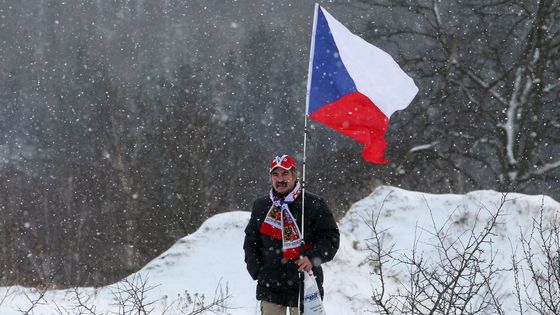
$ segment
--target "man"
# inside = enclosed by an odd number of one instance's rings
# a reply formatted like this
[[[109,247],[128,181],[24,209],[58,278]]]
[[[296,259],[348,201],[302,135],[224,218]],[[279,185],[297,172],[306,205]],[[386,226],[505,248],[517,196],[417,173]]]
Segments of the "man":
[[[298,315],[299,279],[299,271],[314,272],[322,298],[324,294],[322,285],[323,281],[322,263],[332,260],[339,247],[339,230],[330,210],[322,199],[306,191],[303,199],[301,183],[299,183],[295,160],[287,154],[273,158],[269,170],[272,187],[268,195],[254,201],[250,220],[245,230],[244,250],[247,269],[252,278],[257,280],[256,298],[261,301],[261,315],[284,315],[288,307],[291,315]],[[304,247],[303,258],[300,258],[301,233],[304,237]],[[302,215],[302,198],[305,203],[304,211],[303,230],[301,230]]]

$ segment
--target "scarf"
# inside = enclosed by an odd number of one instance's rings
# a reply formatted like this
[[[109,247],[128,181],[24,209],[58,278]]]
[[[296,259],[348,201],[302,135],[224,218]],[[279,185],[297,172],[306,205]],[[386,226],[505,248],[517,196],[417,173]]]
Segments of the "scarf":
[[[302,191],[300,183],[298,181],[293,189],[288,195],[283,198],[274,195],[272,188],[269,195],[272,202],[272,205],[268,212],[264,221],[259,230],[262,234],[267,235],[275,239],[282,239],[282,244],[283,258],[288,259],[298,259],[300,255],[300,246],[302,242],[301,234],[296,221],[290,211],[289,206],[294,200],[298,198]]]

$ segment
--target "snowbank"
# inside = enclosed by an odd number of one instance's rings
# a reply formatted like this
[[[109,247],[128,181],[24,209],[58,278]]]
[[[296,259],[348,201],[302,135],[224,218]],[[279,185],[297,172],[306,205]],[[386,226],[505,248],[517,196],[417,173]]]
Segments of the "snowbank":
[[[407,254],[414,244],[421,244],[420,250],[429,255],[430,246],[423,246],[433,241],[433,227],[449,226],[459,234],[469,229],[482,228],[482,223],[499,207],[503,194],[491,191],[477,191],[462,195],[443,194],[439,195],[407,191],[393,187],[383,186],[378,188],[369,196],[353,205],[339,224],[341,231],[341,247],[334,260],[325,265],[325,307],[328,314],[370,314],[373,309],[371,302],[372,290],[380,285],[372,273],[374,268],[369,257],[368,243],[372,235],[370,225],[372,218],[378,218],[379,225],[384,231],[386,244],[395,244],[395,250]],[[208,302],[217,294],[231,295],[227,302],[228,310],[224,313],[241,315],[257,313],[257,304],[254,298],[255,284],[245,270],[242,247],[245,226],[249,218],[249,212],[237,212],[221,213],[206,221],[196,232],[181,239],[173,246],[138,272],[128,277],[128,283],[144,283],[148,288],[147,301],[158,301],[152,305],[155,314],[173,314],[181,301],[185,301],[187,291],[192,298],[196,292]],[[519,194],[508,194],[493,241],[494,247],[499,253],[498,263],[508,263],[513,248],[518,248],[519,233],[530,228],[532,220],[543,207],[546,216],[559,212],[560,204],[547,196],[531,196]],[[98,313],[116,310],[114,295],[125,287],[122,282],[102,288],[80,288],[76,290],[48,291],[34,310],[34,314],[58,314],[60,309],[71,310],[76,306],[76,293],[84,303],[95,307]],[[28,309],[31,301],[37,299],[38,293],[32,289],[18,287],[0,288],[0,301],[5,297],[0,307],[0,314],[20,314],[20,310]],[[396,265],[386,286],[394,293],[399,281],[406,281],[406,274]]]

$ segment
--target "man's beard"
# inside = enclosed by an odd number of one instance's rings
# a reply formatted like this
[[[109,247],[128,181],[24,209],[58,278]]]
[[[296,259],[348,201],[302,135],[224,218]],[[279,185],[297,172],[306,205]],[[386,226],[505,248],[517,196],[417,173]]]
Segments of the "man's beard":
[[[288,183],[283,181],[280,181],[275,183],[275,188],[286,187],[288,186]]]

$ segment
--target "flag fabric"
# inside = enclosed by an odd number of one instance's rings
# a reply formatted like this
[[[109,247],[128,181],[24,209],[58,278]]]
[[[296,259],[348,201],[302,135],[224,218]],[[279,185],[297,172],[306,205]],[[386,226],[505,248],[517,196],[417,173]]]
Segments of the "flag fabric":
[[[310,118],[336,130],[365,145],[362,155],[366,161],[382,164],[389,162],[383,158],[387,146],[384,136],[388,126],[390,117],[393,112],[406,108],[417,94],[418,89],[411,78],[403,71],[390,55],[354,34],[316,3],[311,47],[308,79],[306,113]]]

